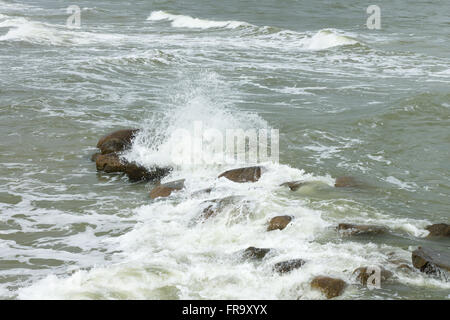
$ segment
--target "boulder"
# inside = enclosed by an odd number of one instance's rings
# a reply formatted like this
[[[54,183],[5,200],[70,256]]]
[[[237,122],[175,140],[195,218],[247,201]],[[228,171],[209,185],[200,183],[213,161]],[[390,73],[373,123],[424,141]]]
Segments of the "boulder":
[[[370,276],[376,274],[375,269],[377,267],[368,268],[370,267],[360,267],[356,269],[355,269],[353,273],[357,275],[356,279],[363,285],[367,285],[367,282]],[[378,267],[380,271],[380,283],[381,283],[392,277],[393,273],[381,267]],[[374,285],[376,283],[370,283]]]
[[[441,223],[439,224],[433,224],[426,227],[425,229],[429,231],[430,232],[427,238],[438,237],[450,237],[450,226],[449,224]]]
[[[441,270],[450,271],[450,252],[441,252],[430,248],[420,247],[416,250],[412,252],[412,263],[414,267],[418,269],[422,272],[429,274],[441,274]]]
[[[267,231],[278,230],[282,230],[289,224],[292,219],[292,217],[290,216],[284,215],[286,216],[277,216],[271,219],[267,228]]]
[[[329,299],[336,297],[342,294],[344,290],[347,285],[346,282],[340,279],[337,279],[325,276],[317,276],[312,280],[311,284],[311,288],[320,290],[326,296],[328,300]]]
[[[266,248],[259,248],[253,247],[249,247],[243,251],[242,256],[244,259],[251,260],[262,260],[270,251],[270,249]]]
[[[138,132],[138,129],[126,129],[122,130],[119,130],[111,133],[104,136],[98,141],[97,146],[101,151],[102,154],[106,154],[124,151],[131,146],[132,140]]]
[[[342,223],[338,225],[337,230],[341,232],[346,235],[375,235],[380,234],[387,233],[388,230],[385,227],[373,225],[359,225],[346,223]]]
[[[160,179],[169,173],[172,170],[169,168],[162,168],[156,167],[150,170],[142,166],[132,163],[126,161],[120,158],[118,154],[114,153],[109,153],[107,154],[101,154],[96,157],[96,166],[98,171],[103,171],[107,173],[121,172],[126,174],[131,181],[151,180],[155,180]]]
[[[287,273],[295,269],[297,269],[301,267],[305,264],[305,261],[301,259],[293,259],[291,260],[283,261],[275,264],[272,269],[280,274],[282,274]]]
[[[178,180],[158,185],[150,192],[150,198],[155,199],[159,197],[165,197],[169,196],[172,192],[180,190],[184,188],[184,185],[185,179],[180,179],[182,180]]]
[[[162,167],[155,167],[148,169],[145,167],[138,165],[134,163],[128,163],[125,168],[124,172],[128,177],[132,181],[151,181],[160,180],[171,172],[173,168],[166,167],[160,168]]]
[[[306,182],[302,181],[298,180],[300,181],[292,181],[283,183],[279,186],[285,186],[289,187],[291,191],[295,191],[297,190],[304,185],[305,185]]]
[[[249,182],[254,182],[258,181],[261,176],[262,167],[258,166],[253,166],[255,167],[250,167],[234,169],[226,171],[218,176],[218,178],[224,177],[232,181],[240,183]]]
[[[120,172],[124,172],[125,170],[125,164],[119,157],[116,153],[112,153],[108,154],[102,154],[97,156],[96,159],[96,165],[97,171],[103,171],[107,173]]]
[[[360,182],[359,184],[353,177],[349,176],[345,176],[341,177],[338,177],[335,181],[335,187],[356,187],[360,186]]]

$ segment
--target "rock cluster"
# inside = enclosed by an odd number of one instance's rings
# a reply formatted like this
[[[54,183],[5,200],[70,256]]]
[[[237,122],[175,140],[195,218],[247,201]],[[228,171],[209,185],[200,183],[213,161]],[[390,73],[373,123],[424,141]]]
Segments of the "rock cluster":
[[[138,134],[139,129],[126,129],[116,131],[104,136],[98,141],[97,148],[101,151],[93,155],[91,159],[95,161],[97,170],[107,173],[125,173],[131,181],[150,180],[159,181],[151,191],[149,197],[153,199],[168,197],[172,194],[185,188],[185,180],[182,179],[161,184],[159,182],[162,178],[170,173],[172,169],[167,167],[158,167],[148,168],[121,158],[121,153],[129,149],[132,145],[134,137]],[[442,252],[426,247],[420,247],[412,252],[412,265],[422,272],[432,275],[442,275],[450,270],[450,255],[446,252]],[[321,275],[313,278],[310,284],[312,289],[319,290],[329,299],[334,298],[342,294],[347,286],[346,282],[341,279]],[[236,183],[258,182],[265,169],[259,165],[252,167],[238,168],[226,171],[219,175],[218,178],[225,178]],[[217,215],[228,206],[234,204],[242,198],[234,195],[228,197],[204,201],[204,209],[194,222],[204,221]],[[388,229],[382,226],[345,223],[339,223],[336,229],[342,234],[348,236],[354,236],[367,235],[371,236],[389,233]],[[300,268],[307,262],[302,259],[298,258],[275,263],[272,267],[273,272],[283,275]],[[242,259],[255,262],[263,260],[273,249],[249,247],[239,253]],[[428,225],[425,229],[429,231],[428,239],[444,238],[450,236],[450,225],[444,223]],[[274,216],[268,223],[266,231],[283,230],[291,223],[293,217],[288,215]],[[367,285],[375,271],[367,266],[362,266],[353,271],[357,281],[363,285]],[[334,186],[338,188],[350,188],[358,187],[362,185],[352,177],[344,176],[336,179]],[[279,186],[286,186],[294,192],[309,182],[298,180],[283,183]],[[380,282],[386,281],[392,277],[393,273],[379,266]],[[407,261],[399,260],[398,263],[392,259],[392,263],[399,265],[397,269],[412,270]],[[191,196],[212,192],[212,187],[194,192]]]
[[[97,171],[102,171],[106,173],[125,173],[131,181],[139,181],[143,180],[147,181],[152,180],[158,180],[169,174],[172,168],[166,168],[154,167],[150,169],[133,162],[129,162],[122,158],[121,159],[120,153],[130,148],[134,137],[140,131],[137,129],[126,129],[116,131],[104,136],[98,141],[97,146],[101,152],[93,155],[91,159],[96,162]]]

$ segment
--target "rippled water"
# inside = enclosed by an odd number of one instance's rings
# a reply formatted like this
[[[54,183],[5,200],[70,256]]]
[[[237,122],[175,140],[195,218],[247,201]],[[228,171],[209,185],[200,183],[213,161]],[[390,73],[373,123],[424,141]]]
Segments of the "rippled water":
[[[449,223],[450,77],[449,1],[381,1],[381,30],[370,30],[366,27],[367,3],[360,1],[221,1],[76,1],[81,9],[81,28],[66,28],[68,1],[0,1],[0,182],[0,297],[4,299],[54,298],[65,299],[307,299],[324,298],[308,286],[314,276],[324,274],[341,278],[351,284],[340,299],[449,299],[450,285],[445,279],[431,277],[416,271],[399,270],[390,258],[411,260],[411,251],[420,245],[449,250],[448,240],[427,240],[425,226],[431,223]],[[90,157],[100,136],[119,128],[135,127],[144,129],[127,157],[149,166],[156,162],[171,164],[164,150],[170,150],[169,134],[176,128],[192,129],[192,123],[199,120],[213,128],[277,128],[280,133],[280,164],[269,164],[260,181],[253,184],[237,184],[217,177],[227,166],[178,167],[165,181],[186,178],[186,188],[166,199],[149,200],[152,183],[131,183],[123,176],[97,173]],[[351,275],[354,269],[363,265],[381,265],[394,273],[394,280],[374,291],[360,286]],[[390,228],[393,234],[369,238],[342,238],[333,227],[342,222],[379,224]],[[203,201],[238,194],[241,200],[214,218],[200,224],[191,223],[204,207]],[[275,249],[260,263],[240,261],[235,253],[250,246]],[[273,263],[299,257],[308,262],[300,269],[283,276],[272,273]],[[267,220],[279,214],[291,214],[295,220],[283,231],[265,232]],[[333,189],[335,177],[352,174],[367,185],[361,189]],[[316,182],[295,192],[279,186],[283,182],[303,179]],[[214,186],[213,193],[193,196],[193,191]]]

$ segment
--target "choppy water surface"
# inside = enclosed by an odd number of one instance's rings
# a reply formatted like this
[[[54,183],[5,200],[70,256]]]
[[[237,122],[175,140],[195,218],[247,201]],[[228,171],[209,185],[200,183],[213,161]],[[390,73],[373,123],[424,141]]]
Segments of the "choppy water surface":
[[[449,299],[450,282],[414,271],[398,270],[389,258],[411,260],[411,251],[421,245],[449,251],[449,240],[427,240],[425,226],[431,223],[449,223],[450,73],[449,1],[380,1],[382,30],[369,30],[366,26],[366,2],[362,1],[202,1],[76,1],[81,9],[81,29],[66,28],[68,1],[20,1],[0,0],[0,298],[5,299],[54,298],[61,299],[305,299],[324,298],[308,286],[314,276],[323,274],[342,278],[350,284],[341,299]],[[97,173],[90,159],[99,136],[119,128],[135,127],[145,129],[128,156],[147,166],[156,161],[171,164],[164,151],[170,148],[169,134],[178,127],[190,129],[193,122],[198,120],[222,131],[228,128],[275,128],[280,130],[280,164],[272,164],[256,184],[238,184],[215,177],[229,167],[212,166],[180,167],[163,181],[186,178],[186,189],[167,199],[149,200],[152,183],[129,183],[125,177]],[[395,280],[374,291],[358,285],[352,277],[352,271],[361,265],[381,265],[395,274]],[[390,228],[393,234],[371,238],[342,238],[333,228],[341,222],[378,224]],[[202,209],[203,200],[239,195],[242,201],[202,224],[189,223]],[[276,249],[260,263],[240,261],[235,253],[250,246]],[[273,263],[298,257],[308,261],[302,268],[283,276],[272,273]],[[284,231],[265,232],[267,220],[279,214],[291,214],[295,219]],[[353,175],[366,183],[366,189],[332,189],[335,177]],[[318,182],[294,192],[279,186],[283,182],[303,179]],[[191,192],[214,185],[214,192],[192,197]]]

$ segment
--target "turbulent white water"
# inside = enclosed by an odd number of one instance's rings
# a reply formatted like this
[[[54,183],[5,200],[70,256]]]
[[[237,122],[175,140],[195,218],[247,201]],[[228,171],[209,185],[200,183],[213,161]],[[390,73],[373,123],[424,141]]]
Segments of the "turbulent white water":
[[[227,28],[234,29],[239,27],[248,26],[253,26],[250,24],[245,22],[237,21],[218,21],[210,20],[195,18],[189,16],[183,15],[178,15],[170,14],[166,12],[162,11],[154,11],[146,20],[152,21],[156,21],[167,20],[171,21],[171,26],[179,28],[197,28],[201,29],[218,28]]]
[[[22,17],[12,17],[5,15],[0,15],[0,28],[9,28],[8,32],[4,35],[0,35],[0,41],[25,41],[33,43],[45,43],[53,45],[87,45],[97,43],[136,43],[142,41],[142,37],[137,37],[133,35],[110,34],[95,32],[85,32],[77,30],[68,30],[65,25],[57,25],[46,23],[38,22]],[[283,30],[273,34],[268,34],[272,41],[286,41],[289,37],[294,37],[298,39],[297,45],[306,50],[321,50],[338,46],[358,44],[358,41],[348,36],[340,34],[340,31],[326,29],[317,31],[315,34],[300,33],[287,30]],[[176,28],[188,28],[201,29],[218,28],[235,29],[241,27],[251,27],[252,33],[256,30],[256,37],[253,36],[255,41],[260,41],[267,40],[265,34],[264,30],[270,27],[257,27],[246,22],[234,21],[223,21],[205,20],[182,15],[174,15],[161,11],[155,11],[148,17],[147,21],[156,21],[167,20],[172,21],[172,26]],[[150,36],[147,41],[155,41],[156,39]],[[268,45],[277,45],[275,42]]]

